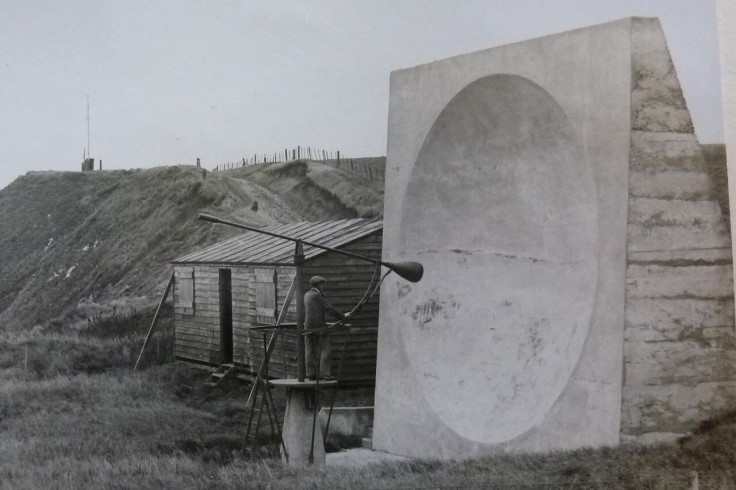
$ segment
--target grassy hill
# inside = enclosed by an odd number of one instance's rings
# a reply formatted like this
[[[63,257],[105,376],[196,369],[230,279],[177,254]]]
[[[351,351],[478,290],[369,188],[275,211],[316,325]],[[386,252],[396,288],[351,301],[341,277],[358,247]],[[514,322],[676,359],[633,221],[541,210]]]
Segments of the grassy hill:
[[[176,257],[236,234],[238,230],[197,221],[197,213],[204,212],[257,226],[305,220],[322,220],[382,215],[383,182],[372,182],[353,173],[316,162],[298,161],[275,165],[263,165],[223,172],[211,172],[193,167],[160,167],[155,169],[93,172],[30,172],[0,191],[0,319],[0,330],[14,330],[86,323],[91,319],[113,313],[125,315],[156,303],[170,274],[169,262]]]

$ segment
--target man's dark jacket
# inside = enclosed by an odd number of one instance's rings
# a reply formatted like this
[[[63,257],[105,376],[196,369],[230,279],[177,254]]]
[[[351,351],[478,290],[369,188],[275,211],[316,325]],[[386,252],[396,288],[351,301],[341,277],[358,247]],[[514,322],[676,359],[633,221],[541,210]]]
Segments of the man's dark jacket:
[[[336,309],[326,301],[324,294],[316,288],[312,288],[304,294],[305,312],[305,329],[313,329],[322,328],[325,323],[325,311],[337,319],[342,319],[343,315]]]

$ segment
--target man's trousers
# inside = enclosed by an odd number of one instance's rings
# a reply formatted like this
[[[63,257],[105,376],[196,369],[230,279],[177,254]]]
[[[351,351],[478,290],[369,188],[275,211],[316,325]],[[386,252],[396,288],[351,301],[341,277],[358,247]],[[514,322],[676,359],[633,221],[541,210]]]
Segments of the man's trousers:
[[[331,377],[331,343],[328,334],[323,335],[314,333],[305,337],[305,352],[306,376],[309,378],[316,378],[318,372],[320,377]]]

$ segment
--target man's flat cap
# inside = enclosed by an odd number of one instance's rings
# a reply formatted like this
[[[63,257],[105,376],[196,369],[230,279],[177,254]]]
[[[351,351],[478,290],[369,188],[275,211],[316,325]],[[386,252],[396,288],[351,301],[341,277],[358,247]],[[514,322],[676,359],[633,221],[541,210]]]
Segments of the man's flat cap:
[[[320,276],[313,276],[310,280],[310,285],[312,286],[316,286],[327,282],[328,281],[324,278]]]

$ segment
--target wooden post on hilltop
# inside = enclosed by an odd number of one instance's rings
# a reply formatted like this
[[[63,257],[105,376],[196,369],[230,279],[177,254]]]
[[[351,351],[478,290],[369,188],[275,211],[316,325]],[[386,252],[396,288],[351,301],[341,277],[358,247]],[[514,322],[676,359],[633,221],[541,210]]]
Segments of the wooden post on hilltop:
[[[340,164],[340,153],[341,152],[337,151],[337,165],[339,168]]]
[[[301,148],[298,144],[297,149],[297,159],[300,159],[301,158],[301,154],[300,153]]]

